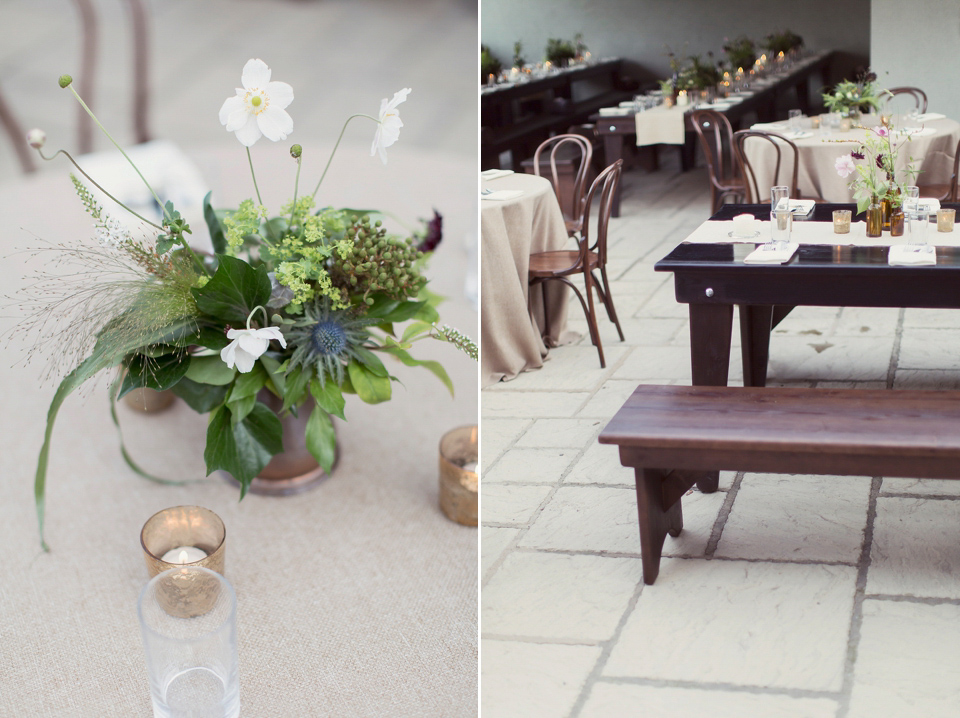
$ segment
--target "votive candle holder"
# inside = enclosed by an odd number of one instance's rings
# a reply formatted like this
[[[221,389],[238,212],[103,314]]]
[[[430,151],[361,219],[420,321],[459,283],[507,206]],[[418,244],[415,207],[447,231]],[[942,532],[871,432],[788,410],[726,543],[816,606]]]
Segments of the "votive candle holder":
[[[849,234],[851,227],[851,210],[833,210],[833,225],[835,234]]]
[[[439,448],[440,502],[441,509],[448,518],[464,525],[478,526],[478,474],[477,470],[478,452],[478,427],[473,425],[454,428],[442,437]]]
[[[938,232],[948,233],[954,231],[955,215],[955,209],[949,208],[942,208],[937,211],[937,224]]]
[[[184,566],[198,566],[223,574],[225,562],[225,527],[220,517],[211,510],[198,506],[176,506],[159,511],[147,520],[141,531],[141,543],[148,572],[151,577],[169,569]],[[173,549],[190,547],[199,549],[208,555],[198,560],[183,562],[165,560],[164,556]]]

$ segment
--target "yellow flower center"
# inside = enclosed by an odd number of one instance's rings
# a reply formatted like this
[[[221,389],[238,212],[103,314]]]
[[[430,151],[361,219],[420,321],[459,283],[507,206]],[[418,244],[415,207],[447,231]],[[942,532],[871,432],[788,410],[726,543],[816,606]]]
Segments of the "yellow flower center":
[[[260,96],[254,96],[251,101],[251,103],[254,107],[258,107],[262,104],[262,100]]]
[[[255,114],[259,115],[262,112],[269,106],[269,99],[264,95],[262,90],[255,89],[247,92],[244,99],[248,104],[249,109]]]

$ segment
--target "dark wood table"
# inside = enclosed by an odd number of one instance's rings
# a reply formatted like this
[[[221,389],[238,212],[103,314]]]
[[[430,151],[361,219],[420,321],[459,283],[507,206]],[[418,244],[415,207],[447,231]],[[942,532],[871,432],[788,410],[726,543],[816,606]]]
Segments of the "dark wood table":
[[[810,82],[811,77],[818,76],[823,86],[827,86],[833,52],[825,51],[809,58],[771,85],[756,90],[754,94],[724,110],[718,110],[727,117],[735,131],[740,129],[741,122],[747,115],[755,115],[759,121],[771,121],[776,119],[777,107],[783,97],[795,91],[798,106],[807,114],[820,104],[812,100]],[[590,115],[589,120],[595,124],[604,146],[604,166],[608,166],[619,159],[623,159],[625,138],[636,137],[635,117],[632,113],[619,116]],[[696,139],[691,117],[692,107],[685,113],[686,133],[684,145],[680,145],[682,171],[687,171],[695,165]],[[619,186],[613,202],[612,216],[619,217],[620,191]],[[656,168],[656,155],[654,155],[654,168]]]
[[[754,247],[750,244],[701,244],[682,243],[655,265],[655,271],[674,273],[676,300],[689,306],[692,380],[693,385],[726,386],[728,378],[734,305],[739,311],[744,386],[765,386],[771,330],[796,306],[837,306],[934,308],[960,308],[960,247],[938,247],[936,266],[889,266],[886,247],[864,247],[821,245],[802,245],[787,265],[747,265],[742,260]],[[769,219],[769,204],[759,205],[725,205],[711,220],[728,220],[746,211],[762,219]],[[807,221],[832,222],[833,209],[853,209],[854,205],[818,204]],[[703,491],[715,490],[717,477],[698,483]],[[960,210],[960,205],[943,204]]]

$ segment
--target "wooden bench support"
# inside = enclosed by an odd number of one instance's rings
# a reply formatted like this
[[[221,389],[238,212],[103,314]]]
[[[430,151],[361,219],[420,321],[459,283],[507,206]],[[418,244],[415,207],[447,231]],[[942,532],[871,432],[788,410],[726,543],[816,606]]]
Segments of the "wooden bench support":
[[[858,475],[916,478],[960,479],[960,392],[685,386],[639,386],[599,436],[600,443],[619,445],[621,463],[635,471],[644,583],[652,584],[658,575],[661,552],[667,534],[676,537],[683,528],[681,496],[708,471],[726,470],[797,474]]]

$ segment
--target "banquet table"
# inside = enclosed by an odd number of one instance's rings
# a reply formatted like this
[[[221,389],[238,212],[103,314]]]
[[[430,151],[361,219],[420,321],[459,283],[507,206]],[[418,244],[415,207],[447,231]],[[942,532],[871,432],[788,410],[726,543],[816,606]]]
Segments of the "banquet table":
[[[428,371],[396,365],[388,367],[404,384],[394,384],[392,401],[372,407],[347,394],[346,422],[336,422],[341,457],[331,476],[308,493],[287,497],[245,496],[218,475],[205,478],[203,455],[207,420],[179,401],[162,413],[147,414],[117,405],[126,445],[135,460],[153,474],[192,482],[182,486],[160,485],[135,475],[123,461],[109,411],[106,375],[66,399],[53,435],[46,494],[46,538],[52,551],[41,552],[33,496],[33,479],[48,406],[59,378],[47,376],[46,359],[58,350],[52,343],[26,362],[34,337],[8,333],[0,380],[4,402],[4,479],[0,486],[0,542],[5,580],[0,584],[0,716],[152,716],[149,687],[137,616],[137,598],[148,577],[138,536],[145,521],[163,507],[197,504],[217,512],[226,525],[226,576],[236,589],[241,715],[261,717],[316,716],[475,716],[477,703],[477,530],[448,520],[438,508],[438,443],[446,430],[477,421],[477,363],[449,344],[430,341],[418,343],[414,355],[441,361],[455,383],[456,399]],[[463,295],[468,253],[462,238],[475,231],[477,160],[469,157],[438,155],[399,144],[390,149],[386,168],[362,145],[342,144],[317,199],[320,206],[372,206],[392,210],[406,221],[431,216],[432,206],[445,215],[445,239],[429,262],[430,288],[450,299],[439,307],[443,321],[477,337],[477,313]],[[24,275],[49,266],[49,258],[15,250],[40,246],[40,239],[73,247],[92,240],[90,221],[75,197],[66,163],[0,184],[0,237],[6,258],[0,269],[6,293],[13,295],[29,282]],[[209,180],[215,206],[234,206],[254,193],[243,148],[231,139],[223,146],[184,147]],[[262,143],[251,150],[264,203],[276,211],[292,195],[295,167],[285,147]],[[202,216],[189,216],[194,244],[202,247],[206,232]],[[305,149],[325,157],[333,143],[296,137]],[[5,333],[17,326],[16,308],[8,305],[1,322]],[[300,188],[313,181],[305,164]]]
[[[851,177],[840,177],[835,168],[835,159],[860,147],[869,130],[852,129],[846,132],[838,130],[822,132],[818,129],[805,129],[799,137],[785,134],[799,149],[799,164],[798,185],[803,196],[818,196],[835,203],[848,203],[854,201],[852,190],[848,187]],[[960,140],[960,122],[947,118],[926,122],[917,134],[909,135],[909,141],[896,140],[903,143],[897,158],[897,169],[903,172],[911,158],[920,175],[914,184],[948,183],[952,172],[953,158]],[[768,141],[752,139],[745,143],[747,158],[756,175],[758,187],[771,187],[773,169],[776,163],[776,150]],[[785,185],[793,170],[792,152],[787,152],[780,173],[780,183]],[[788,131],[786,123],[760,125],[755,128],[782,134]],[[867,115],[862,118],[863,127],[874,127],[880,122],[876,115]]]
[[[566,316],[568,289],[559,282],[546,282],[543,290],[529,294],[528,277],[529,257],[531,253],[577,247],[574,240],[568,238],[559,204],[549,181],[539,176],[515,173],[481,183],[482,190],[523,192],[510,200],[481,200],[481,244],[483,257],[481,327],[481,377],[484,386],[506,379],[512,379],[525,370],[541,367],[550,347],[568,339],[564,331]]]

